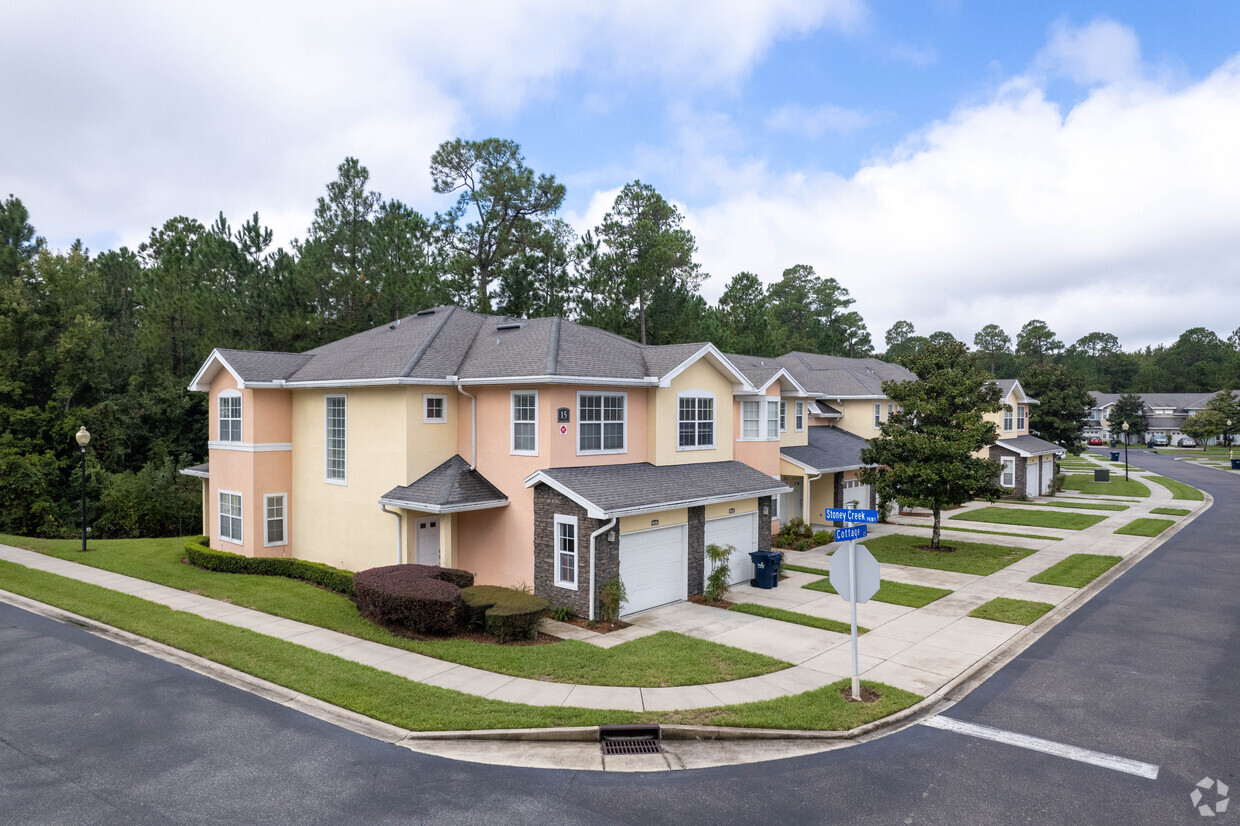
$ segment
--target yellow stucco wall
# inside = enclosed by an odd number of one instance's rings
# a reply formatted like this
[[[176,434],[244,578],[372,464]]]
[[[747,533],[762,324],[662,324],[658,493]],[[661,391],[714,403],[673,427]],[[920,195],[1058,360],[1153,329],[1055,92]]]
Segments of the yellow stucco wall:
[[[780,433],[780,446],[802,446],[808,444],[809,413],[806,400],[788,397],[781,400],[786,404],[786,429]],[[795,408],[798,401],[805,406],[803,413],[803,428],[799,433],[795,429]]]
[[[758,508],[758,501],[755,497],[751,499],[739,500],[731,502],[709,505],[705,506],[705,519],[709,520],[729,516],[756,512]],[[734,514],[729,513],[730,509],[736,509]]]
[[[623,517],[619,520],[619,526],[621,533],[657,528],[667,527],[672,525],[683,524],[688,521],[688,512],[686,508],[677,509],[633,516]],[[658,525],[652,525],[652,520],[658,520]]]
[[[732,381],[703,357],[672,380],[669,387],[654,389],[650,405],[650,424],[651,462],[656,465],[672,465],[733,460],[733,440],[729,436],[733,431]],[[702,391],[714,397],[715,425],[715,447],[710,449],[679,449],[678,444],[678,399],[681,393],[692,395],[692,391]]]

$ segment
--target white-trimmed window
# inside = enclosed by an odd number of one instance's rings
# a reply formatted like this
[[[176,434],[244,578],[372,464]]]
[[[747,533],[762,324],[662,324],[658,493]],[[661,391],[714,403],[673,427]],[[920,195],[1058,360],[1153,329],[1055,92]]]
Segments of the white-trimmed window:
[[[797,400],[794,404],[794,428],[796,432],[802,432],[805,427],[805,402]]]
[[[265,494],[263,498],[264,504],[264,546],[287,545],[287,496],[283,493],[279,494]]]
[[[777,440],[779,436],[780,402],[776,401],[767,401],[767,420],[766,435],[768,440]]]
[[[1017,410],[1016,429],[1019,431],[1024,430],[1026,426],[1026,405],[1018,405]]]
[[[1003,431],[1013,431],[1013,411],[1011,407],[1005,407],[1003,415]]]
[[[347,467],[346,463],[347,447],[347,406],[346,397],[342,395],[327,395],[325,399],[325,481],[336,484],[345,484],[347,480]]]
[[[511,453],[515,455],[527,455],[534,456],[538,454],[537,429],[538,390],[521,390],[511,392]]]
[[[579,417],[578,426],[578,453],[623,453],[626,449],[626,393],[602,393],[578,392]]]
[[[423,423],[442,423],[446,422],[446,397],[442,395],[423,394]]]
[[[226,390],[221,392],[218,398],[218,406],[219,442],[242,442],[242,400],[240,392],[236,390]]]
[[[741,415],[742,419],[741,438],[745,440],[757,440],[760,436],[760,405],[758,401],[744,399],[741,403]]]
[[[577,529],[577,517],[556,514],[554,518],[555,540],[555,554],[554,558],[556,586],[576,590],[578,578]]]
[[[772,519],[780,519],[780,502],[783,495],[773,495],[771,498],[771,513],[770,515]]]
[[[697,391],[678,397],[678,450],[706,449],[715,447],[715,400],[713,396]]]
[[[786,423],[787,405],[785,401],[781,400],[779,404],[779,432],[785,432],[787,429]]]
[[[874,403],[873,408],[873,418],[874,428],[877,429],[881,427],[881,403]]]
[[[886,413],[887,419],[889,422],[894,412],[895,405],[889,402],[886,406]]]
[[[1001,466],[1000,485],[1006,488],[1015,488],[1016,482],[1016,461],[1014,457],[1000,457]]]
[[[230,492],[221,490],[218,495],[219,515],[219,531],[221,540],[239,544],[243,543],[242,498],[240,493]]]

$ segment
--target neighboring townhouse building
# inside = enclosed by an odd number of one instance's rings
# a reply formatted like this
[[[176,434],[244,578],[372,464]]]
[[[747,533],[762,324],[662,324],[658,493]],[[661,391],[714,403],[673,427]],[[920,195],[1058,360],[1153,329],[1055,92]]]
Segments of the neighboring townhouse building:
[[[810,397],[806,404],[808,428],[804,440],[789,440],[781,448],[781,478],[793,491],[788,512],[820,528],[825,527],[824,512],[827,507],[875,508],[877,504],[874,488],[861,482],[859,472],[863,466],[859,454],[879,432],[880,427],[897,408],[881,389],[883,381],[916,381],[916,376],[904,367],[872,358],[859,359],[794,352],[774,360]]]
[[[1172,446],[1185,435],[1182,431],[1183,424],[1189,415],[1205,409],[1208,402],[1217,392],[1204,393],[1149,393],[1137,394],[1142,400],[1146,417],[1146,432],[1142,434],[1130,433],[1130,442],[1143,441],[1155,434],[1165,435]],[[1084,433],[1087,438],[1095,437],[1123,441],[1123,432],[1112,433],[1107,423],[1111,410],[1122,394],[1091,392],[1095,404],[1089,412]],[[1240,400],[1240,391],[1233,391],[1233,395]],[[1211,444],[1218,440],[1212,439]]]
[[[748,551],[768,548],[786,494],[782,449],[808,445],[810,397],[789,371],[731,360],[710,344],[650,346],[557,318],[516,320],[439,306],[301,354],[214,350],[189,388],[209,395],[209,462],[182,472],[203,478],[205,529],[213,546],[251,556],[291,556],[355,570],[396,563],[438,564],[475,571],[478,583],[533,586],[535,592],[584,616],[595,616],[601,585],[617,573],[627,585],[629,613],[700,594],[707,571],[703,549],[710,543],[734,545],[734,582],[753,576]],[[798,508],[809,507],[808,484]]]
[[[1065,453],[1064,448],[1031,434],[1029,428],[1030,409],[1039,402],[1029,397],[1017,379],[999,379],[994,382],[1000,387],[1003,409],[998,412],[986,414],[985,418],[997,426],[999,439],[984,452],[986,456],[1000,463],[999,486],[1012,489],[1019,495],[1035,496],[1049,494],[1052,490],[1055,471],[1055,459]]]

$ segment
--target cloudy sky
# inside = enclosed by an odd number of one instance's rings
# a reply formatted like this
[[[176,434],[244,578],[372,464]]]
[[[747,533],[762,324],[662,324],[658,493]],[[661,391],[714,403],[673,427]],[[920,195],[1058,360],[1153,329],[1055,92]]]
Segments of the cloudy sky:
[[[1169,8],[1155,3],[788,0],[582,2],[108,3],[7,0],[0,11],[0,71],[9,92],[0,127],[0,193],[22,197],[39,232],[59,248],[80,237],[94,250],[136,244],[165,219],[183,213],[209,223],[221,209],[236,224],[257,210],[283,243],[305,232],[315,200],[345,155],[357,156],[371,171],[373,188],[429,213],[447,204],[429,188],[428,157],[445,138],[501,136],[520,141],[531,166],[568,184],[565,217],[584,230],[598,221],[623,183],[640,177],[682,207],[698,239],[710,300],[742,269],[772,281],[788,266],[805,262],[849,287],[878,344],[893,321],[908,318],[922,334],[943,328],[967,340],[985,323],[997,322],[1013,335],[1028,318],[1043,317],[1067,342],[1095,329],[1114,332],[1128,348],[1173,340],[1185,328],[1204,325],[1225,336],[1240,325],[1240,11],[1234,0],[1199,0]]]

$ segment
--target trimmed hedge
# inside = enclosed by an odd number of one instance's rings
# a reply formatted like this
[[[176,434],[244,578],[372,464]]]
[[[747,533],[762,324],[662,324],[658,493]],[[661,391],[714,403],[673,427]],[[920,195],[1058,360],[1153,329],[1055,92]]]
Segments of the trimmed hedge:
[[[204,542],[205,536],[188,541],[185,547],[188,561],[194,566],[215,572],[259,575],[282,576],[309,582],[348,596],[355,596],[353,573],[324,564],[298,559],[270,557],[249,557],[209,548]]]
[[[531,639],[536,636],[539,623],[550,608],[550,603],[545,599],[511,588],[484,585],[464,588],[461,592],[461,599],[464,604],[468,625],[485,628],[486,632],[502,643],[514,639]]]
[[[464,615],[461,595],[463,587],[470,587],[475,579],[472,573],[455,569],[412,564],[404,564],[370,569],[356,573],[353,578],[359,613],[377,623],[407,627],[420,633],[452,633],[462,622]]]

